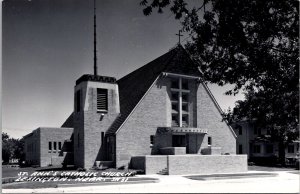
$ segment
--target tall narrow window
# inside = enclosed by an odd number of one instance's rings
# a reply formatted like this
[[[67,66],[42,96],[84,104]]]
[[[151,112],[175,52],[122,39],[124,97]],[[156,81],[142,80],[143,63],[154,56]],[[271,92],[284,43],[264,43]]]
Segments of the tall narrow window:
[[[101,144],[103,145],[104,144],[105,134],[104,132],[101,132]]]
[[[58,148],[60,152],[62,148],[62,142],[58,142]]]
[[[52,150],[52,142],[49,142],[48,147],[49,152],[53,151]]]
[[[76,93],[76,112],[80,112],[81,108],[81,93],[79,89]]]
[[[178,78],[173,78],[171,81],[171,94],[172,114],[172,122],[171,126],[176,127],[176,126],[183,127],[189,127],[189,110],[188,106],[189,100],[189,81],[180,77]]]
[[[210,137],[208,137],[208,145],[212,145],[212,138]]]
[[[154,143],[154,135],[150,135],[150,145],[153,145]]]
[[[97,91],[97,112],[107,112],[108,110],[108,103],[107,99],[108,93],[107,89],[102,89],[98,88]]]
[[[57,142],[52,142],[54,143],[53,146],[54,151],[58,150],[57,149]]]

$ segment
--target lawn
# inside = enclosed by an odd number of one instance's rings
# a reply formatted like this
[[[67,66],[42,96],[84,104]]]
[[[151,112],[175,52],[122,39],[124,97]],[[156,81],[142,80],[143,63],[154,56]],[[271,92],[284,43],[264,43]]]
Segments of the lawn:
[[[29,167],[27,168],[12,167],[8,167],[4,166],[2,168],[2,178],[15,177],[17,177],[19,172],[25,172],[32,173],[38,169],[36,168]]]

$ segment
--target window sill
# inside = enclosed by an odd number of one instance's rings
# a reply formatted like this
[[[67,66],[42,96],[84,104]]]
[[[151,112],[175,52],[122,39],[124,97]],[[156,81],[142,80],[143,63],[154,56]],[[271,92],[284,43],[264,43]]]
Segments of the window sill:
[[[97,113],[101,113],[106,114],[109,112],[106,110],[97,110]]]

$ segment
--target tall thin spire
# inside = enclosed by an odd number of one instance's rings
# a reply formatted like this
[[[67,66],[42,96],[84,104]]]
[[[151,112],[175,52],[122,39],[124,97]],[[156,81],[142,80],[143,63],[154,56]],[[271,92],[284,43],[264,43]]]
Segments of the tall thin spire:
[[[97,44],[96,29],[96,0],[94,0],[94,74],[96,77],[97,73],[97,46],[96,48]]]

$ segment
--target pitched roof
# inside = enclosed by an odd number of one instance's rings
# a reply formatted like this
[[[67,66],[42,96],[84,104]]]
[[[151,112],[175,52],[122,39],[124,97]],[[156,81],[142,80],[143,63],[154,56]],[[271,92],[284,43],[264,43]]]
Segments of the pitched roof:
[[[201,76],[197,66],[191,59],[189,55],[184,48],[180,44],[178,46],[172,49],[168,52],[149,63],[136,70],[117,81],[119,87],[120,105],[120,114],[107,131],[106,134],[115,134],[122,125],[139,102],[157,78],[162,72],[165,72],[181,74],[195,76]]]

